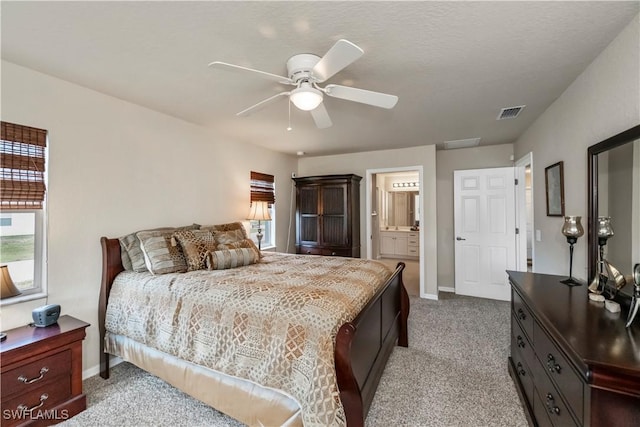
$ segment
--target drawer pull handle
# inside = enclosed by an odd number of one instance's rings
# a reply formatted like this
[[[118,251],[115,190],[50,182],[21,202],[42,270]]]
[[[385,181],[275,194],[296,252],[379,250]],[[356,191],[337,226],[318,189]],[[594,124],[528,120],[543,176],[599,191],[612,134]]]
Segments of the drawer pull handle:
[[[517,343],[518,347],[524,348],[525,346],[524,340],[523,340],[522,336],[518,335],[517,338]]]
[[[519,308],[518,311],[518,318],[521,320],[525,320],[527,316],[526,315],[522,309],[523,308]]]
[[[554,398],[550,392],[546,396],[546,405],[548,409],[548,413],[558,415],[560,414],[560,408],[554,404]]]
[[[336,256],[336,252],[332,252],[332,256]]]
[[[521,362],[518,362],[517,366],[517,370],[519,375],[524,376],[526,375],[526,371],[524,370],[522,365]]]
[[[18,376],[18,381],[22,382],[25,384],[31,384],[40,380],[44,377],[44,375],[50,370],[46,367],[41,368],[39,374],[41,374],[37,377],[33,378],[29,380],[28,378],[23,375],[22,374],[19,378]]]
[[[309,250],[305,253],[310,254],[311,254],[311,251]]]
[[[48,398],[48,394],[44,393],[40,396],[40,403],[30,408],[26,405],[22,404],[17,407],[18,410],[22,412],[30,412],[43,406],[45,402]]]
[[[550,352],[547,357],[547,365],[549,372],[554,373],[552,372],[560,373],[562,369],[560,365],[555,362],[555,358],[554,357]]]

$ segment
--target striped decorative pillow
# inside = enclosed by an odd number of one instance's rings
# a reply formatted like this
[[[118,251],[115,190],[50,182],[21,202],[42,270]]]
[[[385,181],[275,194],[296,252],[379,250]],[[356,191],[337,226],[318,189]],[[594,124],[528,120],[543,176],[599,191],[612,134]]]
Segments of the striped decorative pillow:
[[[220,250],[223,249],[234,249],[245,248],[254,249],[258,253],[260,258],[263,256],[254,242],[250,239],[244,239],[235,242],[223,244],[218,244],[218,247],[216,249]]]
[[[211,251],[207,253],[207,259],[206,263],[209,270],[220,270],[234,268],[248,265],[256,263],[259,261],[259,255],[254,249],[248,248],[240,248],[238,249],[232,249]]]
[[[154,275],[187,271],[187,266],[185,258],[179,246],[173,246],[171,242],[171,237],[174,231],[141,231],[136,234],[140,242],[140,246],[143,253],[147,269]]]

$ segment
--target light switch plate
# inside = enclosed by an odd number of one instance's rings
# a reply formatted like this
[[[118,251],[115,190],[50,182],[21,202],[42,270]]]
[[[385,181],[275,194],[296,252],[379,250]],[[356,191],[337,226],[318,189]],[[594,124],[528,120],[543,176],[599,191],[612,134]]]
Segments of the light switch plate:
[[[541,240],[541,232],[540,230],[536,230],[536,241],[540,242]]]

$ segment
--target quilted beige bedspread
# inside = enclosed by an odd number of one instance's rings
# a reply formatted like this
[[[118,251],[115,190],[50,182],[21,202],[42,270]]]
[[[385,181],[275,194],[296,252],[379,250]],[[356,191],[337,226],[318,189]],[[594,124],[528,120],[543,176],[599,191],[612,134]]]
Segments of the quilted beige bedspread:
[[[266,253],[260,263],[239,268],[220,271],[197,271],[154,276],[149,273],[123,272],[116,278],[110,295],[106,318],[106,329],[112,333],[126,336],[148,346],[203,366],[283,391],[296,399],[301,407],[305,425],[345,425],[345,418],[338,392],[333,358],[335,337],[341,324],[353,319],[393,272],[380,262],[348,258],[308,256],[273,253]]]

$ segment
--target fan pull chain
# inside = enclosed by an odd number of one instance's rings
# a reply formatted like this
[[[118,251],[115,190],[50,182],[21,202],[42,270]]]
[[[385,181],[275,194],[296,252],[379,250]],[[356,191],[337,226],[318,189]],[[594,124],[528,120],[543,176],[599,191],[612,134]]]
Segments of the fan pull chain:
[[[291,131],[292,130],[291,123],[291,101],[292,100],[288,99],[288,124],[287,131]]]

